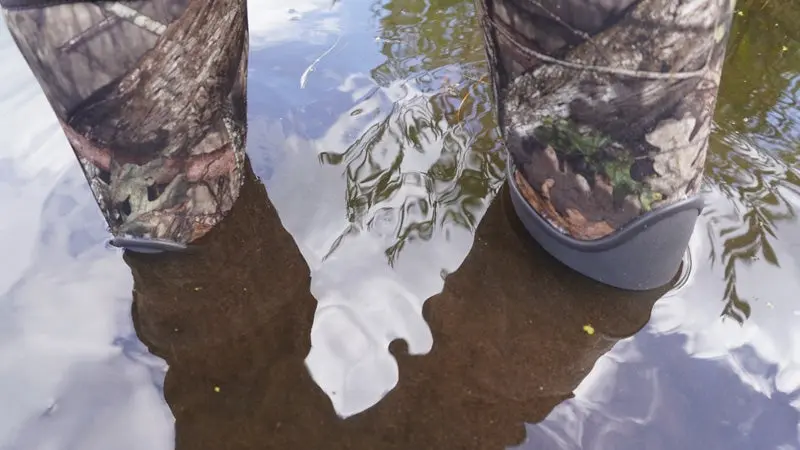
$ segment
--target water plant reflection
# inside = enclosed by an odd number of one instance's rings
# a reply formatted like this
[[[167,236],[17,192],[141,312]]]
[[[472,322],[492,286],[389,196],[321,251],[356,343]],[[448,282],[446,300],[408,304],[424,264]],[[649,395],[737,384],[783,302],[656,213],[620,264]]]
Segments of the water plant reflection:
[[[796,196],[800,189],[797,161],[800,142],[800,108],[800,44],[795,28],[788,26],[782,28],[781,23],[796,23],[800,18],[800,6],[796,1],[739,1],[740,12],[734,23],[716,111],[717,130],[712,139],[706,176],[710,191],[720,193],[726,201],[713,203],[704,213],[709,219],[708,237],[714,242],[721,241],[719,245],[713,245],[707,259],[711,264],[720,263],[724,266],[725,287],[723,316],[741,323],[751,315],[750,301],[740,296],[737,290],[737,266],[748,265],[759,259],[773,266],[781,265],[774,249],[777,222],[794,220],[796,214],[789,196]],[[728,206],[733,206],[730,215],[722,211]]]
[[[343,153],[325,152],[318,157],[323,164],[342,165],[347,182],[347,214],[350,225],[335,242],[328,253],[332,254],[347,236],[390,224],[394,238],[385,251],[389,263],[393,265],[407,242],[417,239],[428,240],[451,224],[473,231],[490,200],[495,196],[504,180],[504,158],[489,109],[490,86],[486,82],[481,34],[471,2],[436,1],[422,2],[395,0],[375,8],[375,14],[388,13],[381,19],[381,50],[387,60],[370,72],[377,85],[388,86],[399,79],[414,85],[415,91],[396,102],[384,117],[373,125]],[[410,171],[403,166],[404,159],[413,152],[434,158],[426,171]],[[458,27],[448,26],[457,21]]]

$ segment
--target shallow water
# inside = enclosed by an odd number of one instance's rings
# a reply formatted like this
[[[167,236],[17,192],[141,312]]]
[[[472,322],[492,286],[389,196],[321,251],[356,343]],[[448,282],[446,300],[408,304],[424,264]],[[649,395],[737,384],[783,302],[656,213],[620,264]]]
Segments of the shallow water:
[[[0,110],[4,116],[0,132],[0,231],[0,381],[0,449],[108,449],[397,448],[800,449],[800,227],[794,208],[800,207],[800,36],[798,3],[741,1],[725,68],[705,186],[709,206],[696,227],[685,268],[668,292],[628,293],[601,286],[562,267],[525,236],[511,211],[504,184],[504,157],[491,112],[481,36],[471,2],[337,1],[250,1],[249,155],[252,169],[233,214],[203,241],[200,255],[163,257],[127,256],[106,247],[103,221],[54,117],[4,27],[0,27]]]

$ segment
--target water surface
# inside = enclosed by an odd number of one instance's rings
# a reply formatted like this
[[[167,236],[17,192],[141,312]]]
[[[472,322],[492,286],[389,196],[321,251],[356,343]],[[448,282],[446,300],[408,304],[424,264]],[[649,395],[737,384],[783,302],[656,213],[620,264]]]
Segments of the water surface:
[[[161,257],[126,255],[104,247],[105,226],[57,123],[4,27],[0,27],[0,112],[0,202],[2,206],[0,300],[0,449],[112,449],[395,448],[800,449],[800,262],[800,226],[794,209],[800,206],[800,33],[800,6],[795,2],[741,0],[724,73],[704,190],[710,204],[696,227],[686,264],[674,285],[654,293],[627,293],[599,285],[564,268],[528,239],[511,211],[504,185],[505,156],[492,115],[481,36],[471,1],[293,2],[250,1],[249,157],[252,168],[233,214],[204,240],[201,255]]]

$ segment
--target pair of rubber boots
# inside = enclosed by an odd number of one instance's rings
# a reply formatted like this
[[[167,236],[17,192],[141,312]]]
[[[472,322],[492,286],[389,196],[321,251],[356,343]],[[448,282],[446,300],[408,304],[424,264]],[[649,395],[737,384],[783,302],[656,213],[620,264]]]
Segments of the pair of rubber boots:
[[[721,68],[733,7],[733,0],[649,0],[635,3],[631,0],[555,0],[528,2],[521,0],[480,0],[478,4],[490,64],[498,119],[510,155],[508,178],[515,209],[530,233],[552,254],[575,270],[609,285],[636,290],[652,289],[668,283],[677,272],[703,202],[698,196]],[[226,217],[238,197],[245,173],[247,45],[247,0],[156,0],[148,2],[88,2],[64,0],[2,0],[5,22],[58,117],[109,227],[113,245],[137,252],[184,251]]]

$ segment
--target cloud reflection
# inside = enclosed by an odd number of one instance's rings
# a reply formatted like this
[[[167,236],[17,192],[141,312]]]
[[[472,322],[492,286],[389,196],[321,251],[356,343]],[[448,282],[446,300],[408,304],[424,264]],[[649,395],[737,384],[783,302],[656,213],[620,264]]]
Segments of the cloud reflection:
[[[39,86],[13,43],[5,24],[0,22],[0,76],[0,113],[4,118],[0,126],[0,201],[4,212],[0,229],[0,247],[5,255],[0,260],[0,402],[0,449],[27,450],[47,448],[94,450],[146,448],[156,450],[172,449],[172,418],[160,391],[166,365],[159,359],[148,355],[136,339],[130,321],[130,274],[117,253],[105,249],[103,221],[78,165]]]

